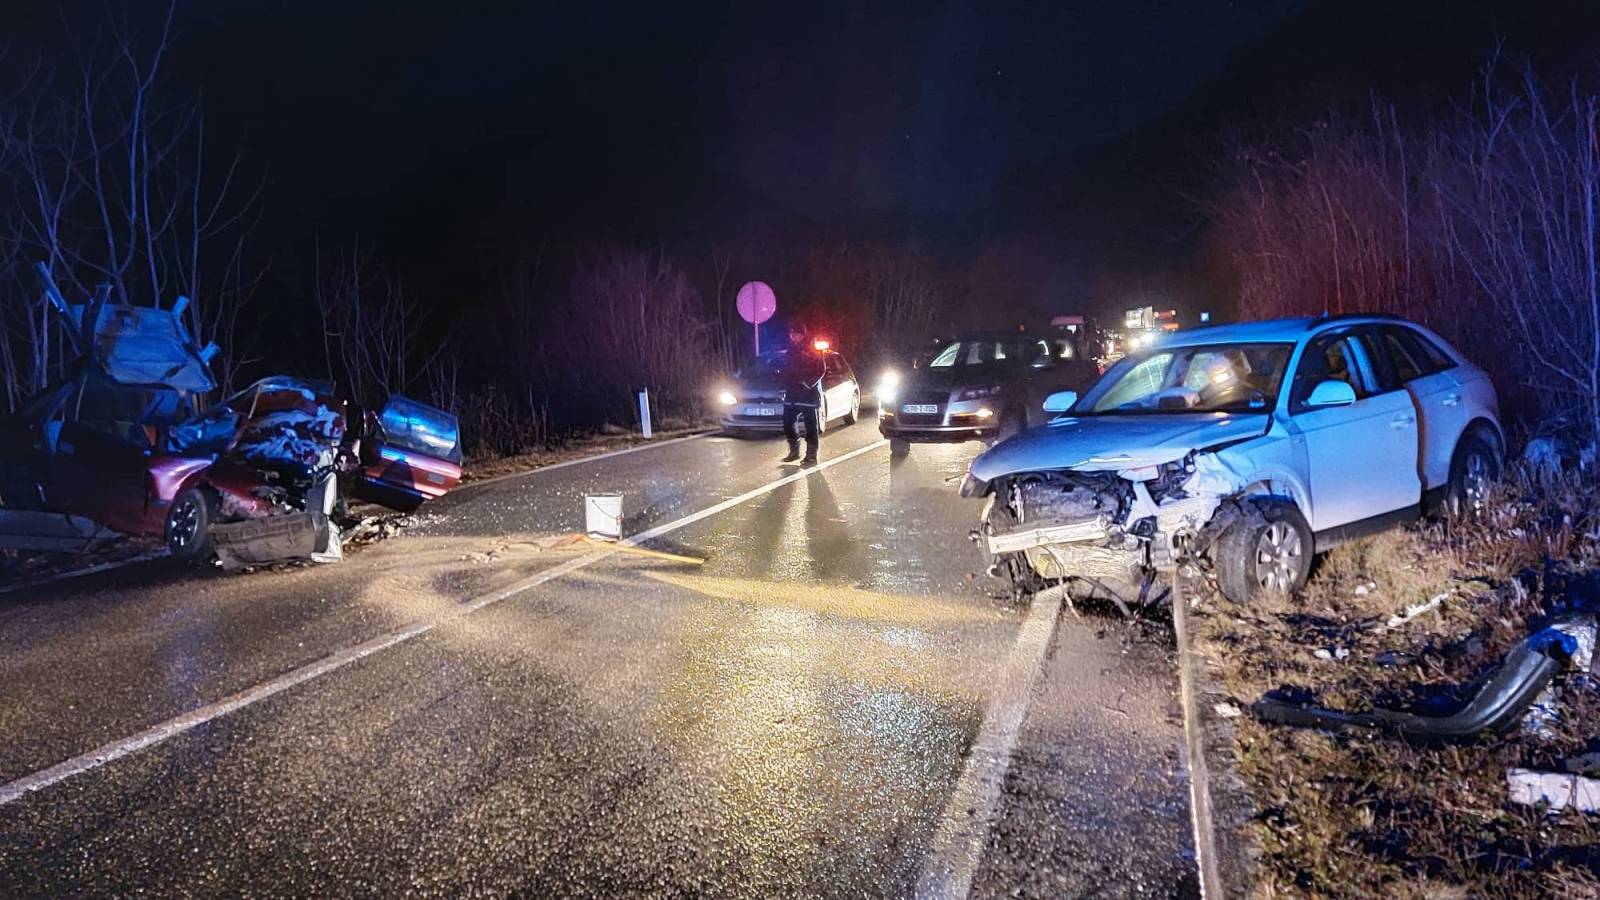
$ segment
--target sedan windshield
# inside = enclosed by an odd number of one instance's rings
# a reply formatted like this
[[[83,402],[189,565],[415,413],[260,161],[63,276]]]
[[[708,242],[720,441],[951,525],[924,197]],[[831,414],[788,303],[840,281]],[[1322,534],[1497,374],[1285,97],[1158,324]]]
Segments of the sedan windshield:
[[[1122,361],[1092,390],[1075,412],[1098,414],[1192,412],[1269,412],[1275,403],[1293,345],[1287,344],[1223,344],[1160,349]]]
[[[961,366],[977,366],[1025,362],[1039,355],[1038,341],[1027,341],[1010,338],[979,340],[958,340],[947,345],[927,364],[931,368],[949,368]]]

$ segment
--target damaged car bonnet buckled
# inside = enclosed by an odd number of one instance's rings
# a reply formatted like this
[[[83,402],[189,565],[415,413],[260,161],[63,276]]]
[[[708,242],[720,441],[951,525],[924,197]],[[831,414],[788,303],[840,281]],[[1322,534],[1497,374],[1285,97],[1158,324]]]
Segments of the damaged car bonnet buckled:
[[[995,446],[973,461],[960,489],[964,496],[988,498],[975,537],[990,557],[990,571],[1026,593],[1062,583],[1082,595],[1122,601],[1148,597],[1158,572],[1188,566],[1214,577],[1225,594],[1241,601],[1263,590],[1292,591],[1304,584],[1312,555],[1346,536],[1419,512],[1424,498],[1450,496],[1473,453],[1486,464],[1477,470],[1496,472],[1502,443],[1493,392],[1485,376],[1432,334],[1403,321],[1375,316],[1280,320],[1175,332],[1155,346],[1121,360],[1081,397],[1054,397],[1045,404],[1057,417]],[[1437,352],[1432,372],[1408,357],[1401,366],[1390,355],[1423,341]],[[1385,340],[1390,331],[1404,331],[1405,342]]]

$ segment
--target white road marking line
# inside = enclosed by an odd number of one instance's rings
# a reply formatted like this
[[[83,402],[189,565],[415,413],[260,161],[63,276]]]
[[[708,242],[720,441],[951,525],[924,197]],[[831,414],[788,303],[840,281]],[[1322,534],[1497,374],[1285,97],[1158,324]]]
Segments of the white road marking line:
[[[456,494],[483,486],[512,479],[523,478],[567,467],[592,463],[616,457],[700,439],[718,434],[715,429],[666,440],[652,441],[611,451],[576,458],[533,468],[525,471],[513,472],[481,479],[474,479],[461,484],[450,493]]]
[[[451,491],[449,495],[459,495],[479,487],[517,478],[522,478],[562,468],[596,462],[610,458],[685,442],[715,435],[717,431],[709,430],[703,432],[665,440],[655,441],[593,455],[580,457],[527,470],[465,482]],[[0,595],[120,568],[165,557],[167,553],[163,550],[116,561],[92,565],[84,568],[55,574],[8,586],[0,586]]]
[[[374,654],[430,632],[441,625],[500,602],[619,553],[608,547],[553,566],[501,589],[479,597],[446,612],[339,651],[227,697],[166,720],[144,730],[0,786],[0,807],[32,793],[161,743],[197,727],[335,671]],[[877,441],[771,482],[697,512],[640,533],[620,543],[632,547],[700,521],[886,445],[886,439]]]
[[[1006,660],[998,688],[980,727],[956,786],[946,806],[932,844],[919,873],[914,896],[922,900],[966,898],[997,810],[999,796],[1035,682],[1039,677],[1061,607],[1060,588],[1035,595],[1027,617]]]

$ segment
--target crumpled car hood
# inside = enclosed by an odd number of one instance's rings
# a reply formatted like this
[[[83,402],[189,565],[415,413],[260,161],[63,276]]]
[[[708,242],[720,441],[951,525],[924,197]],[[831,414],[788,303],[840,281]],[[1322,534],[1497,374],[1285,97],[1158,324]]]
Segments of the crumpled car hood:
[[[976,458],[971,465],[972,476],[986,482],[1016,472],[1069,469],[1084,471],[1116,471],[1167,462],[1184,457],[1188,452],[1258,435],[1266,429],[1266,414],[1176,413],[1139,415],[1063,416],[1041,427],[1031,428],[993,447]]]

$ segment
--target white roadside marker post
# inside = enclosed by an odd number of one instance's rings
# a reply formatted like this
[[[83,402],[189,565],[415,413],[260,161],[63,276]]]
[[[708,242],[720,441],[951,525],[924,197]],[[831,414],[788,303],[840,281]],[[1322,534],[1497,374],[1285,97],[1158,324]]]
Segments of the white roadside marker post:
[[[648,389],[638,391],[638,397],[642,434],[644,438],[649,439],[653,437],[649,404]]]

